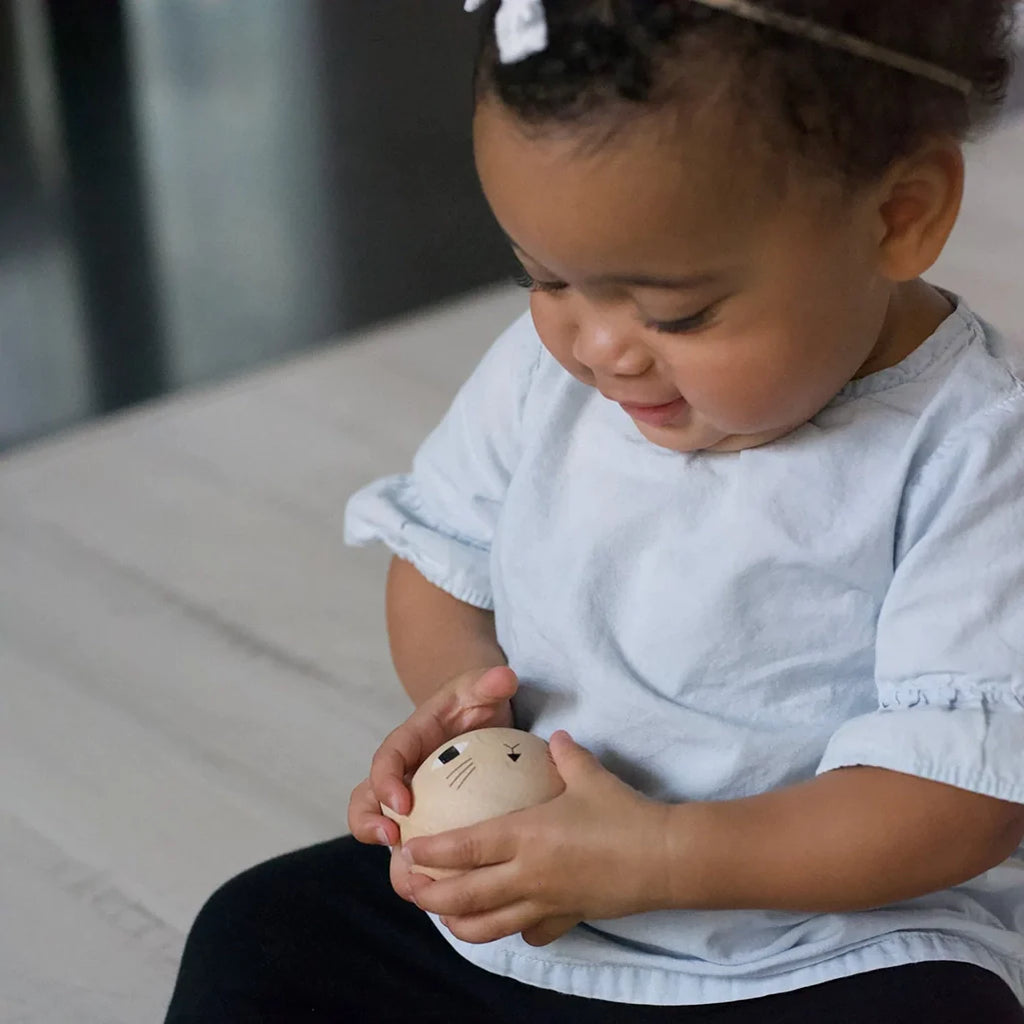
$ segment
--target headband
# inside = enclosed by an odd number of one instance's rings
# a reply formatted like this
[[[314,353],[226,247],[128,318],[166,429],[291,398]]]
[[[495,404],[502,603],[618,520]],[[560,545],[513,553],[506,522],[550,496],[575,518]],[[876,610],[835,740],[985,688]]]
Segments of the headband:
[[[953,89],[968,98],[974,89],[969,79],[940,66],[885,47],[860,37],[820,25],[812,20],[771,10],[749,0],[691,0],[705,6],[772,28],[789,35],[801,38],[921,77]],[[495,22],[495,29],[501,63],[515,63],[544,51],[548,45],[548,31],[543,0],[502,0]],[[471,12],[481,7],[487,0],[465,0],[465,10]]]

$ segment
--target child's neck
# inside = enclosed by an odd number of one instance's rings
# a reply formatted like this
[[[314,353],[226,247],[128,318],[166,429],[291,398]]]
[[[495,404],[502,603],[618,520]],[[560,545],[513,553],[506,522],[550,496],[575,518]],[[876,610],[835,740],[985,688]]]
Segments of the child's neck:
[[[919,278],[895,287],[878,341],[871,355],[857,374],[858,378],[895,366],[912,353],[932,335],[953,310],[951,303],[941,292]]]

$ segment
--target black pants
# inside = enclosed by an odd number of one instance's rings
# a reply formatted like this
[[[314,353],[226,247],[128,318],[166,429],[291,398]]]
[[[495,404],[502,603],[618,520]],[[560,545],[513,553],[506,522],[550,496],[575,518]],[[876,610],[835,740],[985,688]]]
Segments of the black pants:
[[[201,910],[188,939],[166,1024],[336,1024],[521,1024],[850,1024],[1024,1024],[1024,1012],[1009,988],[994,974],[973,966],[947,961],[875,971],[781,995],[711,1006],[643,1007],[566,996],[493,975],[466,962],[452,950],[423,913],[395,896],[389,885],[387,851],[343,838],[283,856],[248,870],[221,887]]]

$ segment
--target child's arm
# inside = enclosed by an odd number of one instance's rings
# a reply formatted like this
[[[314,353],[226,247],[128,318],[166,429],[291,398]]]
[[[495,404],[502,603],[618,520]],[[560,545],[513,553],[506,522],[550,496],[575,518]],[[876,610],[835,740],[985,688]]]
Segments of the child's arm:
[[[512,725],[511,700],[518,683],[496,641],[492,614],[459,601],[425,579],[414,566],[396,558],[390,566],[387,589],[387,615],[393,657],[399,678],[418,709],[386,737],[373,758],[369,777],[357,786],[350,797],[348,820],[351,833],[362,842],[397,844],[398,827],[381,813],[381,801],[400,813],[408,813],[412,800],[404,780],[418,767],[423,757],[449,737],[475,728]]]
[[[457,394],[444,418],[416,452],[411,473],[386,477],[362,489],[346,506],[345,540],[357,546],[383,540],[398,557],[391,565],[387,597],[387,617],[396,672],[417,709],[384,739],[373,758],[368,777],[354,789],[349,802],[348,826],[357,840],[393,846],[399,842],[398,825],[380,812],[382,803],[402,815],[409,812],[413,800],[405,782],[432,750],[451,737],[477,728],[512,725],[511,698],[519,684],[496,640],[492,607],[490,547],[508,485],[520,457],[524,410],[543,349],[527,313],[501,335]],[[392,872],[396,890],[408,895],[404,873]]]
[[[564,794],[545,804],[468,828],[410,841],[405,851],[410,863],[469,872],[440,882],[412,876],[412,893],[421,908],[440,914],[454,934],[468,942],[485,942],[518,932],[536,946],[552,941],[580,920],[600,920],[660,909],[768,909],[817,912],[857,911],[960,884],[1007,859],[1024,836],[1024,806],[877,767],[838,769],[808,782],[763,795],[729,801],[670,805],[647,800],[605,770],[593,756],[558,732],[551,739],[552,754],[566,785]]]
[[[506,665],[507,661],[496,640],[493,613],[465,604],[429,582],[410,563],[393,557],[389,570],[386,595],[387,622],[392,658],[401,683],[417,707],[456,676],[473,669],[484,669]]]
[[[859,910],[907,899],[963,883],[1006,860],[1024,839],[1024,805],[1009,803],[936,782],[879,768],[855,767],[828,772],[806,783],[746,799],[673,806],[670,816],[671,841],[668,856],[677,861],[665,876],[675,888],[665,902],[670,906],[692,908],[755,908],[822,912]]]

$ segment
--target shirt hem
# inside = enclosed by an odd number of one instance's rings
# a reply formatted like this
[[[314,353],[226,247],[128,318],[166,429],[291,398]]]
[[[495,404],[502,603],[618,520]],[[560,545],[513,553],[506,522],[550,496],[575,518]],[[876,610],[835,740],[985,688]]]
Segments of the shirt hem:
[[[494,950],[451,943],[463,957],[483,970],[537,987],[572,996],[635,1005],[709,1005],[734,1002],[790,992],[873,971],[924,962],[945,961],[971,964],[993,972],[1007,984],[1017,999],[1024,1005],[1024,960],[1018,965],[998,956],[982,944],[963,937],[952,937],[925,931],[907,932],[866,944],[814,964],[768,977],[744,978],[687,974],[651,967],[561,961],[506,949]],[[485,950],[493,954],[491,959],[479,954]]]

